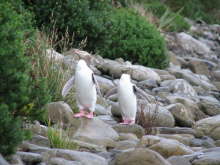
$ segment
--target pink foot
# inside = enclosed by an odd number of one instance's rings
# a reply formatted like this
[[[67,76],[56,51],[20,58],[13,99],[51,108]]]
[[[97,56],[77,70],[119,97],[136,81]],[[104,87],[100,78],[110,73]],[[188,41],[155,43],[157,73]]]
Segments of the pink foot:
[[[87,118],[92,119],[94,117],[93,112],[90,112],[84,116]]]
[[[123,120],[123,122],[119,124],[126,125],[130,125],[135,124],[135,121],[133,120]]]
[[[75,118],[79,118],[84,116],[85,114],[86,113],[82,110],[80,110],[80,112],[74,115]]]

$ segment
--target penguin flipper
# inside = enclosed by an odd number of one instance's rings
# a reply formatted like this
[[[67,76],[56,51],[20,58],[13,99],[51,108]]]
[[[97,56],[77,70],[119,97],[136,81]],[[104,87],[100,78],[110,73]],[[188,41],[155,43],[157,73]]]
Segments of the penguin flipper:
[[[101,92],[100,87],[96,78],[95,77],[94,73],[92,73],[92,80],[96,87],[97,92],[100,97],[103,97]]]
[[[73,77],[67,81],[62,90],[62,96],[65,97],[73,86],[74,84],[75,79],[73,75]]]

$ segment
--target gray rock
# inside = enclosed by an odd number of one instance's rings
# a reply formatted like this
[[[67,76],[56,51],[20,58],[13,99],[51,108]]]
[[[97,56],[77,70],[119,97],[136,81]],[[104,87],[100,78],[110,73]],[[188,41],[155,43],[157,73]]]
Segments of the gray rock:
[[[138,138],[142,137],[145,133],[145,130],[141,126],[136,124],[130,125],[124,125],[118,124],[114,126],[113,125],[113,129],[114,129],[119,133],[130,133],[135,134]]]
[[[179,141],[179,142],[185,144],[183,145],[189,146],[191,141],[192,141],[193,138],[194,140],[194,136],[190,134],[170,134],[172,135],[168,134],[157,134],[157,136],[169,139],[173,139]]]
[[[16,152],[17,155],[21,157],[22,161],[24,161],[26,163],[33,164],[31,163],[35,164],[33,163],[38,163],[42,162],[42,156],[40,154],[27,152],[22,152],[18,151],[20,152]]]
[[[120,141],[117,143],[117,147],[114,149],[119,150],[126,150],[130,148],[135,148],[137,145],[138,141],[130,140],[123,140],[125,141]]]
[[[13,165],[24,165],[24,164],[21,159],[21,157],[15,154],[11,156],[10,159],[10,164]],[[1,164],[1,163],[0,162],[0,164]],[[3,163],[3,165],[4,165],[4,164]]]
[[[192,112],[186,108],[185,107],[184,105],[180,103],[175,103],[177,104],[171,104],[165,108],[168,110],[172,113],[175,119],[175,122],[177,126],[190,127],[192,127],[195,121],[194,120],[194,114],[192,114]]]
[[[63,158],[67,160],[80,162],[83,165],[107,165],[107,160],[102,157],[92,153],[86,152],[82,152],[70,150],[60,149],[55,149],[49,153],[50,157],[58,157]]]
[[[216,140],[215,142],[215,146],[220,147],[220,140]]]
[[[30,130],[35,134],[40,135],[46,137],[47,137],[48,127],[40,124],[38,121],[34,121],[36,122],[32,125],[30,125]]]
[[[54,157],[56,158],[51,158],[51,159],[48,164],[51,165],[83,165],[79,162],[75,161],[66,160],[62,158]]]
[[[110,125],[118,124],[117,123],[117,122],[112,116],[108,115],[102,115],[95,117],[101,120]]]
[[[172,165],[191,165],[190,161],[184,158],[185,157],[177,156],[172,156],[167,159]]]
[[[133,140],[138,141],[138,139],[136,135],[131,133],[119,133],[119,140]]]
[[[190,145],[190,146],[195,147],[201,147],[208,148],[212,148],[217,147],[215,145],[215,141],[211,138],[207,136],[202,137],[201,139],[195,138],[191,140]]]
[[[173,116],[166,108],[159,105],[153,104],[146,104],[143,110],[142,110],[144,115],[147,120],[152,122],[151,124],[154,126],[158,126],[173,127],[175,125],[175,121]],[[141,110],[139,109],[138,113],[141,113]],[[139,122],[138,120],[140,119],[137,119],[138,123]]]
[[[210,117],[197,121],[195,125],[195,128],[198,134],[200,134],[202,136],[206,135],[211,137],[216,140],[220,140],[220,115],[215,115],[217,116]]]
[[[80,119],[78,119],[81,123],[80,127],[77,130],[75,134],[74,132],[73,138],[79,140],[89,143],[100,145],[107,147],[108,146],[112,147],[116,144],[113,142],[119,138],[118,134],[115,130],[111,128],[112,127],[101,120],[97,118],[90,119],[82,118]]]
[[[98,115],[111,115],[111,107],[109,107],[107,108],[99,104],[96,104],[95,110],[95,114]]]
[[[29,142],[34,144],[46,147],[49,147],[50,146],[50,142],[49,142],[48,138],[40,135],[34,135],[30,141],[29,139]]]
[[[171,80],[163,81],[161,84],[162,87],[168,87],[171,92],[174,93],[178,94],[192,97],[196,97],[197,95],[196,91],[193,88],[188,82],[183,79],[178,79],[174,80]]]
[[[106,78],[99,76],[95,75],[97,76],[95,76],[98,82],[102,93],[104,94],[105,93],[115,86],[112,81],[113,80],[110,80]]]
[[[48,113],[48,118],[49,118],[51,122],[59,124],[67,124],[71,123],[71,122],[73,118],[73,112],[69,105],[66,103],[62,101],[58,101],[60,102],[54,102],[50,103],[47,105]]]
[[[80,151],[85,150],[91,152],[105,152],[106,150],[107,149],[103,146],[93,144],[84,142],[79,140],[72,140],[73,143],[74,141],[75,145],[76,143]]]
[[[148,147],[148,148],[153,150],[159,153],[164,157],[167,158],[174,155],[183,155],[192,154],[193,152],[190,148],[174,139],[168,139],[157,136],[147,135],[146,135],[142,137],[139,145],[143,147]]]
[[[152,89],[158,87],[158,84],[156,80],[147,79],[149,80],[145,80],[140,82],[139,81],[137,85],[143,87],[141,88],[145,88]]]
[[[214,78],[219,81],[220,81],[220,70],[217,70],[213,72],[214,76]]]
[[[51,148],[40,146],[33,144],[30,143],[26,141],[27,142],[24,142],[19,146],[22,151],[27,151],[35,153],[39,153],[46,152],[51,150]]]
[[[115,159],[114,162],[115,165],[170,165],[170,163],[164,159],[161,155],[156,152],[153,151],[145,148],[136,148],[138,149],[134,149],[128,150],[119,154],[117,154]]]
[[[208,115],[212,116],[220,114],[220,102],[216,99],[214,97],[206,96],[206,97],[204,96],[202,97],[200,97],[200,102],[198,104],[201,110]]]
[[[9,163],[5,160],[1,154],[0,155],[0,165],[9,165]]]

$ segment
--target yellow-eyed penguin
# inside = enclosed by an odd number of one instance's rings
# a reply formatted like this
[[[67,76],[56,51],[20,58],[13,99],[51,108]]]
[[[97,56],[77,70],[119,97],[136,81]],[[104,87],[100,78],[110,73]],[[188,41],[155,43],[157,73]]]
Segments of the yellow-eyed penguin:
[[[74,115],[74,117],[82,117],[84,116],[88,118],[93,118],[93,112],[95,111],[95,107],[97,98],[97,94],[96,87],[100,95],[100,90],[98,86],[97,80],[95,78],[93,71],[89,68],[84,60],[79,60],[79,62],[77,64],[75,74],[75,78],[73,77],[69,80],[67,82],[64,86],[62,92],[62,96],[65,97],[69,91],[73,86],[73,85],[75,81],[76,89],[76,94],[77,104],[79,108],[80,112]],[[88,113],[86,112],[89,111]]]

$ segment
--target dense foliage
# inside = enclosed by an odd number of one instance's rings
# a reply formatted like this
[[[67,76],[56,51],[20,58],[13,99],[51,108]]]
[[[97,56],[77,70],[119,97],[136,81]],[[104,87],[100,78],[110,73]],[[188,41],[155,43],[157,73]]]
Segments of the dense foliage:
[[[124,9],[116,9],[112,14],[109,20],[109,25],[107,29],[106,28],[107,33],[103,38],[101,43],[96,45],[97,50],[102,56],[113,59],[121,57],[125,59],[125,60],[129,60],[135,63],[144,64],[142,65],[149,66],[159,68],[163,68],[167,66],[167,58],[164,39],[153,25],[147,22],[145,18],[130,10]]]
[[[44,79],[34,80],[31,76],[31,64],[32,60],[26,53],[27,48],[30,46],[30,42],[35,38],[32,37],[34,31],[31,25],[31,15],[22,8],[20,1],[16,1],[16,4],[12,2],[12,5],[9,0],[8,2],[1,2],[0,5],[0,70],[0,80],[1,84],[0,89],[0,110],[1,114],[0,119],[0,151],[3,155],[7,155],[13,153],[16,147],[21,141],[24,137],[24,131],[21,129],[22,123],[20,119],[42,119],[43,114],[43,110],[39,110],[43,105],[49,101],[48,95],[44,95],[46,90],[42,81]]]

